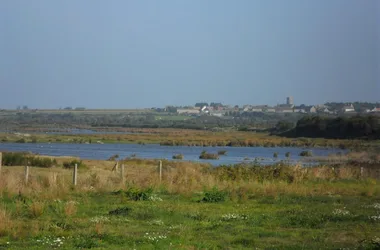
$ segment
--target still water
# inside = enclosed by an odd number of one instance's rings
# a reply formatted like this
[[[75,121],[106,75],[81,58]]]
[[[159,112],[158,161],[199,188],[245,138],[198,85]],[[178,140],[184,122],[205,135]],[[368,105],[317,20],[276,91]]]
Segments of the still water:
[[[14,152],[27,151],[37,154],[53,156],[72,156],[79,157],[83,159],[90,159],[105,160],[113,155],[118,154],[122,159],[134,155],[139,158],[148,159],[171,159],[174,154],[183,154],[185,161],[207,162],[213,165],[234,164],[244,162],[254,161],[256,157],[259,158],[259,162],[265,164],[269,164],[286,159],[285,153],[290,151],[292,162],[296,162],[301,161],[302,157],[298,156],[301,151],[306,150],[311,150],[314,156],[326,156],[332,153],[345,152],[344,150],[336,149],[306,148],[282,147],[271,148],[257,147],[199,147],[177,146],[162,146],[154,144],[143,145],[135,144],[79,144],[37,143],[29,143],[25,144],[19,143],[0,143],[0,151],[9,151]],[[204,149],[209,153],[216,153],[220,150],[226,150],[228,155],[223,155],[217,160],[202,160],[198,157]],[[276,152],[279,154],[277,160],[272,156]]]

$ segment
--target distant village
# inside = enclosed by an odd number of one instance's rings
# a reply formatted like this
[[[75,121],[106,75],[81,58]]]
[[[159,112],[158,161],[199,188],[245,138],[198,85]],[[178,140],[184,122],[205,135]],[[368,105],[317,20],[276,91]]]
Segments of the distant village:
[[[274,106],[264,105],[245,105],[240,107],[237,105],[233,106],[229,105],[224,105],[221,103],[197,103],[193,106],[178,107],[174,106],[168,106],[163,109],[152,108],[157,111],[177,113],[177,114],[195,116],[206,114],[219,117],[238,112],[241,113],[288,113],[321,114],[328,114],[332,115],[345,114],[370,113],[380,113],[380,104],[376,103],[330,103],[315,105],[301,105],[299,106],[295,105],[293,97],[286,97],[286,103]]]

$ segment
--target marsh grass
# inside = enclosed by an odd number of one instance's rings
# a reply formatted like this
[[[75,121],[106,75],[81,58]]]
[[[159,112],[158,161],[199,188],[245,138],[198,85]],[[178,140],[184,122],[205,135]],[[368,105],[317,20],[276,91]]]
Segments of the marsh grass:
[[[263,133],[244,132],[231,130],[224,132],[218,132],[202,130],[172,129],[128,129],[127,131],[139,132],[129,134],[117,135],[107,134],[85,135],[53,135],[39,134],[34,137],[39,142],[81,143],[92,141],[93,142],[101,141],[107,143],[128,143],[151,144],[158,144],[170,146],[226,146],[269,147],[322,147],[345,148],[370,148],[377,145],[374,143],[369,143],[368,141],[352,140],[313,139],[307,138],[301,138],[293,139],[273,136]],[[22,140],[22,142],[32,142],[32,138],[26,137],[20,139],[18,136],[6,134],[0,134],[0,141],[14,142]],[[126,130],[121,128],[113,128],[117,129]]]
[[[45,208],[45,206],[43,202],[42,202],[35,201],[30,204],[29,209],[30,218],[37,218],[41,216],[44,212]]]

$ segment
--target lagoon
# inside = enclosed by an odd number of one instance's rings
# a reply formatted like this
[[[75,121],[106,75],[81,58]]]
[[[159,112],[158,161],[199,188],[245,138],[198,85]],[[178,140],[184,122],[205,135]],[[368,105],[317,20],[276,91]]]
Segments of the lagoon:
[[[262,164],[272,164],[287,159],[285,156],[286,152],[290,152],[290,163],[302,162],[303,158],[299,156],[300,151],[311,150],[314,156],[325,156],[336,153],[345,153],[345,150],[337,149],[307,148],[283,147],[275,147],[271,148],[263,147],[200,147],[178,146],[161,146],[157,144],[149,144],[145,145],[135,144],[73,144],[51,143],[0,143],[0,151],[19,152],[30,152],[36,154],[52,156],[72,156],[84,159],[105,160],[116,154],[122,159],[133,155],[138,158],[147,159],[166,159],[171,160],[174,154],[184,154],[184,161],[206,162],[215,165],[226,165],[254,161],[256,158]],[[204,149],[210,153],[216,153],[220,150],[227,150],[227,155],[221,155],[218,160],[202,160],[198,157]],[[273,155],[277,151],[278,157],[274,159]]]

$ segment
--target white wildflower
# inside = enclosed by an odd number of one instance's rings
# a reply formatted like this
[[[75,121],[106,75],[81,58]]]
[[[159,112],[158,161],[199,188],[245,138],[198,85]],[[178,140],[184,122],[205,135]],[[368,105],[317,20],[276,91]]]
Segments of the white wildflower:
[[[76,201],[67,201],[66,204],[73,204],[77,205],[80,203]]]
[[[158,197],[156,194],[152,194],[148,199],[150,200],[148,201],[159,201],[159,202],[163,201],[162,198]]]
[[[376,209],[380,209],[380,203],[376,203],[371,206]]]
[[[161,220],[154,220],[149,222],[150,225],[154,225],[163,226],[164,224],[165,223]]]
[[[375,244],[380,244],[380,238],[376,236],[372,239],[372,242]]]
[[[233,220],[244,220],[248,219],[248,216],[247,215],[243,215],[231,213],[232,214],[226,214],[222,215],[222,220],[226,221]]]
[[[153,232],[153,234],[152,232],[150,236],[149,233],[147,233],[144,235],[144,239],[145,238],[150,241],[155,242],[159,242],[157,241],[167,239],[167,236],[162,234],[162,235],[158,233]]]
[[[109,222],[111,220],[107,217],[103,216],[97,216],[99,217],[94,217],[90,219],[90,222],[97,223]]]
[[[380,221],[380,215],[375,215],[373,216],[369,216],[369,219],[378,222],[376,221]]]
[[[333,211],[333,215],[338,216],[346,216],[350,215],[350,212],[344,208],[345,209],[336,209]]]

